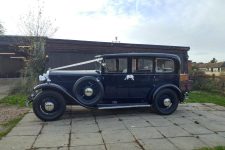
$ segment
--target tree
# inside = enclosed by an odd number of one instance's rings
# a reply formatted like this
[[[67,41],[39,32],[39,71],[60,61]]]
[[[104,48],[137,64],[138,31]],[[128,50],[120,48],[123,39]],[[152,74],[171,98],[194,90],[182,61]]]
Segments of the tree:
[[[209,62],[212,63],[217,63],[217,59],[215,58],[214,58]]]
[[[33,9],[33,11],[29,11],[28,13],[21,18],[20,29],[21,33],[27,36],[28,37],[24,40],[29,43],[30,43],[29,48],[27,51],[28,55],[23,73],[26,78],[25,78],[24,82],[25,86],[23,87],[25,93],[26,92],[30,92],[31,89],[32,91],[32,86],[34,86],[37,82],[38,76],[44,72],[45,70],[45,64],[46,60],[45,51],[45,43],[46,37],[49,37],[53,35],[57,30],[57,28],[53,27],[53,24],[51,20],[43,16],[43,7],[39,4],[39,0],[38,2],[37,9]]]
[[[3,35],[5,31],[5,30],[2,24],[0,22],[0,35]]]

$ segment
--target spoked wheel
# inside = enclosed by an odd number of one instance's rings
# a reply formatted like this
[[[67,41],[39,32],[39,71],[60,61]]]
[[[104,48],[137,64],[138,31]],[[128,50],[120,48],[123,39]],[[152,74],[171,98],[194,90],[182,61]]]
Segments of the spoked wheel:
[[[173,90],[169,89],[164,89],[160,91],[159,91],[156,96],[153,102],[152,106],[154,110],[158,113],[163,115],[167,115],[171,114],[177,109],[179,102],[177,95]]]
[[[88,77],[83,77],[78,80],[77,81],[74,85],[73,90],[75,97],[83,104],[88,106],[92,106],[98,103],[103,97],[104,91],[102,83],[96,78],[95,77],[91,77],[87,76]]]
[[[39,118],[44,121],[52,121],[57,119],[62,116],[66,108],[66,104],[64,99],[62,95],[54,91],[42,91],[42,92],[38,94],[35,98],[33,102],[33,108],[34,112],[38,118]]]

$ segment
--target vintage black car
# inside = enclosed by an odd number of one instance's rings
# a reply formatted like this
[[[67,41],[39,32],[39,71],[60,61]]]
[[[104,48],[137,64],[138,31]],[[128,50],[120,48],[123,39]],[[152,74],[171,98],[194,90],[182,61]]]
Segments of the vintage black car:
[[[180,75],[180,66],[181,62],[179,57],[177,55],[158,53],[120,53],[118,54],[107,54],[99,56],[96,59],[71,65],[61,67],[53,69],[49,69],[45,74],[39,76],[40,84],[34,87],[34,91],[29,98],[33,103],[33,110],[37,117],[45,121],[55,120],[62,116],[66,108],[66,105],[80,105],[87,108],[94,109],[112,109],[121,108],[144,107],[148,107],[152,106],[153,110],[158,113],[164,115],[168,115],[174,112],[177,108],[179,103],[184,101],[187,95],[188,90],[187,86],[181,84],[184,80],[188,80],[187,75]],[[64,70],[67,68],[94,62],[99,64],[97,70]]]

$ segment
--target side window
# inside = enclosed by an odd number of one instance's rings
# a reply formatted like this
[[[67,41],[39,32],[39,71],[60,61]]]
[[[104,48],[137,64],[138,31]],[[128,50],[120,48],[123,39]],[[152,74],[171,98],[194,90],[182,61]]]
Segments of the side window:
[[[109,73],[112,72],[116,72],[117,71],[116,64],[116,59],[105,59],[105,72]]]
[[[132,61],[132,72],[135,73],[151,73],[153,70],[153,60],[150,58],[133,58]]]
[[[105,64],[106,64],[104,68],[105,68],[105,73],[127,73],[127,58],[114,58],[112,59],[105,59]]]
[[[174,72],[175,68],[174,70],[174,61],[170,59],[167,59],[159,58],[157,59],[156,60],[156,72],[161,73],[167,73]]]
[[[127,73],[127,59],[125,58],[119,58],[118,61],[119,64],[118,67],[119,65],[118,72],[123,73]]]

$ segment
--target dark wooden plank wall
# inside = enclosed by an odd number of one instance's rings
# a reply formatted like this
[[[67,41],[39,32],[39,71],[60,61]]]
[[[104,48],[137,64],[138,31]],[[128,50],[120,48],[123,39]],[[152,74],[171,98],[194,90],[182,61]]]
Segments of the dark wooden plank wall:
[[[100,42],[80,41],[70,40],[48,39],[47,38],[46,45],[46,53],[48,56],[47,68],[52,68],[71,64],[92,59],[97,55],[109,53],[119,53],[142,52],[165,53],[175,54],[178,55],[181,59],[182,64],[181,67],[181,72],[184,73],[188,73],[188,56],[187,52],[189,49],[189,47],[168,46],[156,45],[152,45],[132,44],[116,43]],[[73,69],[94,69],[96,65],[92,64],[74,68],[70,68]]]

